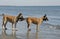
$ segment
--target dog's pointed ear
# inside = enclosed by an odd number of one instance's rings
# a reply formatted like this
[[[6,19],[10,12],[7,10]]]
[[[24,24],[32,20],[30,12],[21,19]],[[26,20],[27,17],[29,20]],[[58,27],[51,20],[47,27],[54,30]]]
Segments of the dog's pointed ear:
[[[23,13],[19,13],[17,17],[20,17],[22,14]]]
[[[1,14],[4,15],[4,14],[5,13]]]
[[[46,15],[45,13],[44,17],[48,16]]]

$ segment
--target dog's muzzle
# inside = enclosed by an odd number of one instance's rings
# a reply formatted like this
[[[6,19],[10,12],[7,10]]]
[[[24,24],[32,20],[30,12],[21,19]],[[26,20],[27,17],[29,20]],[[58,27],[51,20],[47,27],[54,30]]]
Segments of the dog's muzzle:
[[[19,18],[20,22],[21,21],[25,20],[25,18]]]

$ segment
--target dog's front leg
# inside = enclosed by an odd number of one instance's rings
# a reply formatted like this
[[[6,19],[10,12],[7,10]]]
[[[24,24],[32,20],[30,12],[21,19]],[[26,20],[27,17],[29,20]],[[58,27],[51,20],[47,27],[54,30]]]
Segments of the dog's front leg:
[[[15,29],[17,32],[16,24],[18,23],[15,23]]]
[[[15,24],[15,30],[16,28],[16,22]]]
[[[37,25],[36,28],[36,32],[40,31],[39,30],[39,25]]]
[[[12,23],[12,30],[15,30],[15,23]]]
[[[7,30],[6,25],[2,25],[2,29]]]
[[[12,25],[13,30],[16,30],[17,31],[16,27],[16,23],[14,23],[13,27]]]
[[[14,26],[12,22],[12,30],[14,30]]]

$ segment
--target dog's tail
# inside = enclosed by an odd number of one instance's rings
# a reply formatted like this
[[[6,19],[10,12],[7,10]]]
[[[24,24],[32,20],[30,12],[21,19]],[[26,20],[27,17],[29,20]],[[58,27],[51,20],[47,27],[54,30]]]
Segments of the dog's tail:
[[[0,14],[0,16],[4,16],[4,14]]]

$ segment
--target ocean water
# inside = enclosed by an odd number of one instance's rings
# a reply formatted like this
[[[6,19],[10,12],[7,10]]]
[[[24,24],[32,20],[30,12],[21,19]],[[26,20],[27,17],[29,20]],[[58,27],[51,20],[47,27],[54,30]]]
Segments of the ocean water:
[[[36,27],[36,25],[32,24],[31,27],[31,31],[27,31],[27,24],[25,20],[24,21],[20,21],[17,23],[17,27],[18,31],[14,32],[16,31],[13,32],[11,29],[11,23],[7,23],[7,26],[8,30],[4,31],[2,31],[2,18],[4,17],[0,16],[0,27],[1,25],[0,30],[0,39],[4,39],[5,38],[6,39],[60,39],[60,6],[0,6],[0,14],[5,13],[3,14],[16,16],[20,13],[22,13],[25,18],[31,16],[31,17],[35,17],[39,18],[43,16],[45,15],[43,14],[47,14],[47,16],[49,20],[50,21],[44,22],[42,23],[39,28],[40,28],[39,31],[40,32],[37,32],[35,31]],[[3,37],[4,37],[4,38],[3,38]]]

